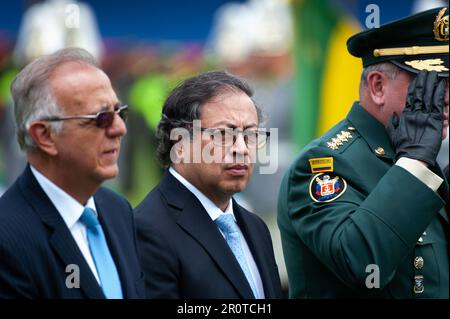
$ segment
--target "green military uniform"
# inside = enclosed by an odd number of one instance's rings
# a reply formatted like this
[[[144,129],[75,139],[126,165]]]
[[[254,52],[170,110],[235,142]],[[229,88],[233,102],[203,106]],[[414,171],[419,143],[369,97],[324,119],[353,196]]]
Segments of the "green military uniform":
[[[435,193],[422,182],[402,168],[394,165],[394,156],[384,127],[365,111],[359,104],[355,103],[347,117],[324,135],[307,146],[285,176],[280,190],[278,219],[289,278],[290,298],[325,298],[364,297],[372,295],[400,298],[448,298],[449,290],[448,218],[442,197]],[[341,188],[330,193],[329,198],[320,198],[314,193],[318,184],[314,178],[326,176],[339,177]],[[309,159],[333,158],[333,172],[312,173]],[[380,271],[380,289],[370,289],[365,286],[366,279],[373,271],[365,272],[369,264],[377,264]],[[448,194],[448,186],[444,183],[439,190]]]
[[[449,298],[449,251],[448,184],[445,180],[436,192],[404,168],[395,165],[395,152],[391,147],[385,127],[356,102],[345,119],[339,123],[318,139],[306,146],[285,175],[280,189],[278,207],[278,220],[289,281],[290,298],[345,298],[349,297],[406,298]],[[443,176],[439,168],[432,168],[435,174]],[[448,19],[447,15],[447,49],[448,53]],[[402,63],[411,61],[402,57]],[[432,12],[434,18],[439,10]]]

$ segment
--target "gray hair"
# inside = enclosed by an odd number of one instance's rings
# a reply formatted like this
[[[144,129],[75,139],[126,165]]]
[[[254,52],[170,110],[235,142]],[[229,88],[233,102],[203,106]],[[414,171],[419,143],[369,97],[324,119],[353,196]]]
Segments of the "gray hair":
[[[49,85],[49,79],[56,68],[65,63],[70,62],[77,62],[98,68],[98,64],[94,57],[86,50],[79,48],[66,48],[57,51],[53,54],[41,56],[23,68],[20,73],[16,76],[11,85],[11,92],[14,104],[14,110],[15,114],[17,139],[21,149],[27,152],[36,150],[37,146],[29,134],[28,130],[32,122],[44,117],[51,116],[62,116],[60,108],[57,104]],[[50,122],[51,129],[58,133],[62,130],[62,122]]]
[[[366,87],[368,83],[367,78],[370,72],[377,71],[378,71],[386,75],[391,79],[394,80],[397,76],[402,70],[400,68],[393,64],[389,62],[383,62],[385,63],[380,63],[372,65],[369,66],[363,69],[360,82],[361,83],[361,87]]]

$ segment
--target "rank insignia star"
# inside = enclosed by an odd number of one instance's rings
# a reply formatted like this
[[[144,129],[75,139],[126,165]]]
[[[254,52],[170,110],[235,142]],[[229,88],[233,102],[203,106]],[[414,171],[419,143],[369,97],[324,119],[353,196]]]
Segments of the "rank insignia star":
[[[333,150],[337,150],[346,142],[353,137],[351,133],[347,131],[342,131],[339,133],[328,142],[327,143],[328,148],[332,149]]]

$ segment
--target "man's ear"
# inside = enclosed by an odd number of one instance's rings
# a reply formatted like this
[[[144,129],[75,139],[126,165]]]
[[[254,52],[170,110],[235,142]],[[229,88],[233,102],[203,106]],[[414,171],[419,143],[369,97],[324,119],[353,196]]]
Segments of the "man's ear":
[[[54,139],[54,135],[47,122],[37,121],[32,123],[28,130],[28,132],[38,147],[40,149],[51,156],[57,156],[58,152]]]
[[[174,147],[175,153],[179,162],[182,163],[185,161],[186,152],[186,148],[185,141],[183,140],[181,140],[175,144],[174,143]]]
[[[170,158],[172,163],[182,163],[184,159],[184,144],[183,146],[184,141],[183,140],[179,138],[178,141],[173,144],[170,151]]]
[[[367,79],[367,87],[371,98],[374,103],[378,106],[384,106],[385,102],[386,87],[388,79],[386,75],[381,72],[377,71],[373,71],[368,74]]]

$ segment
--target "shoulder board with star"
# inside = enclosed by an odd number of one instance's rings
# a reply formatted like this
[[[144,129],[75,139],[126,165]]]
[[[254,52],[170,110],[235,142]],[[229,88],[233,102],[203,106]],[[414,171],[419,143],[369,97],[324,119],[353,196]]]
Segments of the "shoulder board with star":
[[[349,126],[345,129],[341,130],[336,134],[325,142],[326,147],[334,151],[343,151],[346,147],[350,145],[357,136],[357,133],[355,128],[351,126]]]

